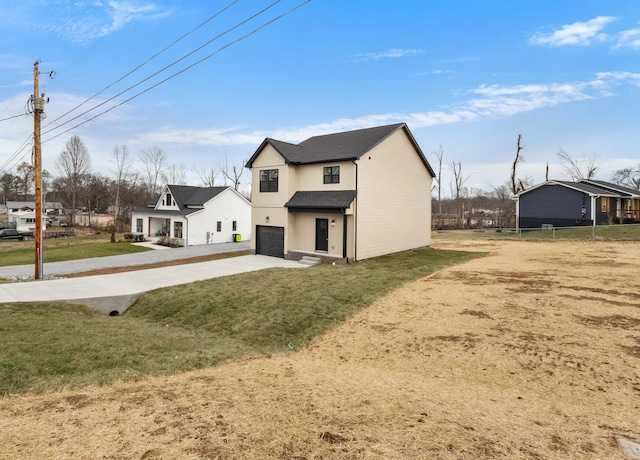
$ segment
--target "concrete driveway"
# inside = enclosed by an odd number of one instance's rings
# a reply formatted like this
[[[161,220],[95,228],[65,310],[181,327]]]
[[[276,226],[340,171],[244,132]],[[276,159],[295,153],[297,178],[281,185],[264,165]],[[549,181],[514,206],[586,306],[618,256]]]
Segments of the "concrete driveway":
[[[303,268],[307,266],[294,261],[259,255],[248,255],[218,260],[104,275],[0,284],[0,303],[27,302],[64,302],[84,305],[107,314],[116,315],[122,313],[132,305],[139,295],[150,290],[224,276],[276,267],[287,268]]]

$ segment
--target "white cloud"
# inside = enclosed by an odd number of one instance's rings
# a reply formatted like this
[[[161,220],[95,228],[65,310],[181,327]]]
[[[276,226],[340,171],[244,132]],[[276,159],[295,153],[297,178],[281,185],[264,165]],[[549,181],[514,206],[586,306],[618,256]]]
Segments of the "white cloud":
[[[560,46],[574,45],[581,46],[589,45],[596,41],[603,41],[609,37],[600,31],[608,24],[616,20],[616,18],[609,16],[600,16],[585,22],[576,22],[572,24],[562,26],[562,28],[549,34],[544,34],[540,33],[535,35],[530,39],[530,43],[539,45]]]
[[[640,49],[640,29],[633,29],[618,33],[615,48],[627,48]]]
[[[615,87],[625,84],[640,85],[640,73],[624,72],[600,72],[591,80],[566,83],[535,84],[510,86],[492,85],[482,85],[469,92],[475,96],[445,110],[409,113],[388,113],[368,115],[356,118],[344,118],[328,122],[293,128],[285,128],[273,131],[260,130],[246,131],[241,127],[231,127],[215,129],[187,129],[166,127],[157,131],[146,133],[136,138],[133,143],[146,144],[162,144],[202,146],[216,146],[259,145],[265,137],[296,143],[313,136],[402,122],[407,122],[411,128],[419,128],[478,120],[484,118],[494,118],[507,117],[530,111],[584,100],[607,97],[614,93]]]
[[[397,58],[405,57],[418,54],[421,54],[425,52],[424,50],[416,49],[401,49],[395,48],[390,50],[382,52],[369,53],[365,53],[356,55],[353,59],[354,62],[360,62],[372,60],[390,59]]]
[[[106,36],[120,30],[129,24],[136,21],[161,17],[168,13],[152,2],[135,2],[128,0],[113,0],[106,3],[98,1],[82,1],[76,2],[66,8],[61,8],[57,14],[59,18],[51,27],[52,32],[74,42],[85,42]]]

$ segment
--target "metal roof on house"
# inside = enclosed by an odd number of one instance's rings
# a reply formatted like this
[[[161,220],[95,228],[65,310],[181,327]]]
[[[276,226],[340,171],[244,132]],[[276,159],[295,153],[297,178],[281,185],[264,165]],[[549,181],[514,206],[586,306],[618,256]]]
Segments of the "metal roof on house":
[[[397,130],[403,129],[423,163],[428,170],[432,177],[436,177],[434,172],[413,136],[405,123],[394,124],[312,137],[298,144],[287,143],[270,138],[266,138],[247,163],[246,167],[251,168],[253,163],[264,147],[268,144],[278,151],[287,164],[297,165],[343,161],[357,160],[376,146]]]
[[[316,209],[345,210],[350,206],[356,196],[356,190],[340,190],[336,191],[298,191],[293,196],[284,206],[291,210]]]

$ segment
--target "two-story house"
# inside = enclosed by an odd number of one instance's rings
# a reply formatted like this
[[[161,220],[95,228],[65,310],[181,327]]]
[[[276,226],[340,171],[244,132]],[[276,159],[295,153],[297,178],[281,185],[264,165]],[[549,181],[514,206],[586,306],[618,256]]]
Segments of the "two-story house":
[[[406,124],[402,123],[372,128],[312,137],[296,145],[266,138],[246,164],[252,171],[252,252],[295,260],[307,255],[319,257],[325,261],[353,261],[430,245],[431,211],[431,188],[434,172]]]
[[[234,235],[246,240],[251,238],[251,203],[234,189],[228,186],[214,187],[201,187],[178,185],[166,185],[160,195],[153,198],[146,207],[131,211],[131,232],[152,236],[165,235],[179,240],[182,246],[230,242],[235,240]]]

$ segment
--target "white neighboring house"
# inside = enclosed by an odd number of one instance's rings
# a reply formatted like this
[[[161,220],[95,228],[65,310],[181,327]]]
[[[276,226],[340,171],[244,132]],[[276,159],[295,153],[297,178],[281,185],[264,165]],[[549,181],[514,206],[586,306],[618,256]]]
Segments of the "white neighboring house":
[[[7,214],[23,210],[35,210],[35,201],[6,201]],[[43,213],[48,214],[61,215],[63,210],[63,205],[59,202],[43,202]]]
[[[18,232],[25,232],[34,231],[36,226],[35,211],[31,210],[31,211],[24,210],[26,211],[14,211],[8,215],[8,221],[15,224],[15,227]],[[47,216],[41,216],[42,220],[42,228],[46,228],[46,224]]]
[[[161,194],[148,203],[146,208],[137,209],[131,212],[132,233],[143,234],[148,237],[164,235],[181,240],[183,246],[219,243],[251,239],[251,203],[232,187],[201,187],[177,185],[166,185]],[[238,240],[234,239],[234,235],[239,235]]]

